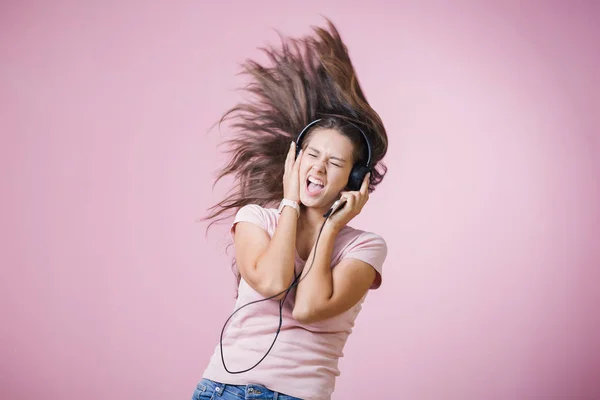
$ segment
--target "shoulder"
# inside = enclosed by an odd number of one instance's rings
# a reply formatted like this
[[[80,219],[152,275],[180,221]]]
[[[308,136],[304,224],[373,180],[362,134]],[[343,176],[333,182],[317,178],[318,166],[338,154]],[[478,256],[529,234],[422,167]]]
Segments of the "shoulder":
[[[240,208],[235,215],[231,228],[233,229],[236,224],[240,222],[249,222],[260,227],[272,235],[275,227],[276,227],[279,214],[276,209],[264,207],[257,204],[249,204]]]
[[[339,260],[350,258],[358,259],[372,266],[377,271],[377,278],[372,288],[379,288],[383,272],[383,266],[387,257],[388,249],[386,240],[380,235],[376,233],[357,229],[347,226],[339,233],[338,238]]]
[[[347,226],[340,233],[338,237],[343,247],[343,252],[346,253],[350,251],[360,249],[366,251],[383,252],[387,254],[387,242],[382,236],[376,233],[357,229]]]

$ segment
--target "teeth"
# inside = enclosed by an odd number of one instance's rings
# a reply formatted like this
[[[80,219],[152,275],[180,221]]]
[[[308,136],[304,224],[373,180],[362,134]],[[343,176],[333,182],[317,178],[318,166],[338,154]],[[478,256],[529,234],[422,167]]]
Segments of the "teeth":
[[[309,176],[308,179],[311,182],[318,185],[323,186],[324,186],[324,182],[318,179],[311,176]]]

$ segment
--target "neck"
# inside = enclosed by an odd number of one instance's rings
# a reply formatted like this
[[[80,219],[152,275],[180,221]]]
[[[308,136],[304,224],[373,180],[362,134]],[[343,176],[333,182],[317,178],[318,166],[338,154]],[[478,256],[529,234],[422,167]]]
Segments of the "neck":
[[[321,209],[302,207],[301,213],[298,222],[298,227],[299,231],[306,232],[314,232],[320,228],[325,219],[323,215],[330,208],[324,209],[326,210]]]

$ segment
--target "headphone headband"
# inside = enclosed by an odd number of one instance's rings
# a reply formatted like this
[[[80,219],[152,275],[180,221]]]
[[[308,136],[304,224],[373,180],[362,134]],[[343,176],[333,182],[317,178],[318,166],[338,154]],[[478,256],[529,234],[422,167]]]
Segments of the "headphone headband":
[[[355,124],[351,122],[345,121],[347,123],[353,126],[360,131],[367,146],[368,154],[367,162],[365,166],[370,169],[371,157],[371,144],[363,130]],[[311,127],[323,119],[316,119],[308,124],[305,128],[301,131],[296,140],[296,145],[298,149],[302,138],[306,131]]]

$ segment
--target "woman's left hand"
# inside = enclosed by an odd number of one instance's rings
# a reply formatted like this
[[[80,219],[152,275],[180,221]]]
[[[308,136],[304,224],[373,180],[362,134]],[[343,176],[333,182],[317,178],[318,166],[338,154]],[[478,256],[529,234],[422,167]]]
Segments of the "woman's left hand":
[[[368,190],[370,177],[371,173],[368,173],[363,180],[361,187],[358,191],[347,191],[341,192],[340,199],[346,199],[346,202],[341,209],[332,214],[327,222],[335,229],[338,231],[348,224],[355,216],[359,214],[369,198],[369,194]]]

